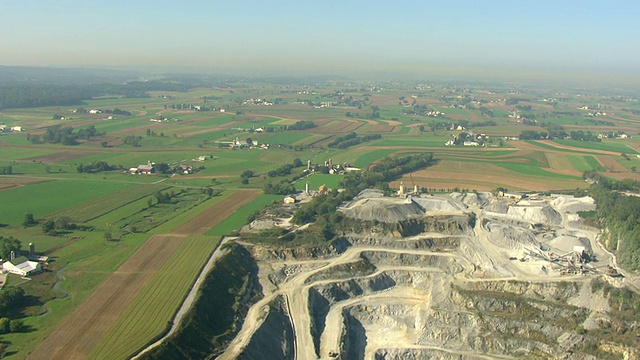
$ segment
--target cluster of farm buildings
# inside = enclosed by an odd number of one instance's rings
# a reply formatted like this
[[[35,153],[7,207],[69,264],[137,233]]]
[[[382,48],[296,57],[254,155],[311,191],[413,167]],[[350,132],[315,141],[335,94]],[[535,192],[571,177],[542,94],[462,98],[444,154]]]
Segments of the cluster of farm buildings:
[[[233,141],[219,141],[220,144],[228,145],[230,149],[261,149],[266,150],[270,148],[270,144],[265,143],[261,144],[256,140],[251,140],[251,142],[241,141],[236,137]],[[264,131],[263,129],[259,131],[255,130],[255,131],[260,132]]]
[[[157,171],[155,162],[149,161],[145,164],[141,164],[136,167],[129,168],[126,172],[133,175],[148,175],[155,174]],[[193,174],[194,170],[193,166],[185,164],[177,164],[173,169],[174,172],[182,174]],[[210,157],[202,155],[192,160],[194,161],[203,162]]]
[[[12,251],[9,259],[1,261],[1,272],[4,274],[9,273],[18,275],[24,277],[34,275],[42,272],[43,266],[47,264],[49,258],[45,256],[38,256],[35,252],[35,247],[31,242],[29,245],[29,254],[26,256],[22,255],[18,256]]]
[[[8,126],[4,124],[0,124],[0,133],[7,132],[5,133],[12,132],[19,132],[26,131],[26,129],[21,126]]]

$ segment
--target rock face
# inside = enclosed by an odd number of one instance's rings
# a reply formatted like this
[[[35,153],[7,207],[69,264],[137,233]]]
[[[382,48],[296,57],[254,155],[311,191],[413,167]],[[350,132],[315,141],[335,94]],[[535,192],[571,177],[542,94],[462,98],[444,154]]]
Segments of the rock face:
[[[294,348],[293,345],[294,336],[290,321],[286,312],[285,304],[282,297],[278,297],[268,305],[268,313],[259,328],[256,330],[244,352],[239,357],[239,359],[249,360],[254,359],[274,360],[293,359]]]
[[[589,200],[557,197],[520,201],[494,198],[489,194],[455,194],[416,199],[390,199],[373,192],[363,194],[340,210],[348,220],[341,223],[341,241],[326,248],[275,249],[264,246],[250,246],[251,254],[258,259],[265,299],[252,308],[256,321],[247,320],[237,338],[249,340],[241,345],[230,347],[221,358],[344,359],[462,359],[487,358],[583,359],[634,357],[640,345],[640,315],[633,310],[640,305],[639,294],[617,286],[617,281],[602,274],[614,260],[595,246],[597,231],[578,224],[575,212],[590,207]],[[588,262],[581,252],[583,248],[600,261]]]

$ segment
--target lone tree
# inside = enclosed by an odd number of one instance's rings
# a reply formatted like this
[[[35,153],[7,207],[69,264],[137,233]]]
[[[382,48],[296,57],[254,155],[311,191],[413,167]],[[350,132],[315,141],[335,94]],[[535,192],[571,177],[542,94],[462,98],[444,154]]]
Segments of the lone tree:
[[[5,237],[0,235],[0,255],[3,260],[9,260],[11,251],[14,251],[16,254],[20,252],[21,246],[21,242],[17,239],[11,236]]]
[[[24,218],[22,224],[23,226],[28,227],[33,226],[37,224],[37,222],[34,217],[32,213],[26,213],[24,216]]]

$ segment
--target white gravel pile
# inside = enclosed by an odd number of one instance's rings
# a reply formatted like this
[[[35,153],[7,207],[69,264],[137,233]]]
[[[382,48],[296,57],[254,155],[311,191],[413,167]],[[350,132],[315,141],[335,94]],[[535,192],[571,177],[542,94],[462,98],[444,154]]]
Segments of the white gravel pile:
[[[556,235],[548,244],[550,248],[555,249],[560,252],[566,253],[574,250],[574,246],[583,246],[588,252],[592,252],[591,244],[589,240],[585,237],[578,236],[573,232],[562,229],[557,231]]]
[[[510,206],[507,211],[507,216],[532,223],[539,223],[549,225],[553,225],[560,224],[562,220],[562,216],[550,206],[546,205],[542,206],[519,206]]]
[[[560,196],[555,199],[550,204],[561,212],[576,213],[580,211],[590,211],[595,210],[596,207],[594,199],[590,197],[582,197],[578,198],[571,196],[566,195],[564,196]]]
[[[420,218],[424,216],[425,212],[424,208],[411,199],[383,198],[365,198],[353,202],[347,207],[339,209],[348,217],[368,221],[376,220],[382,222],[390,223],[413,218]]]
[[[489,205],[490,202],[488,198],[486,193],[453,193],[449,196],[454,199],[468,206],[484,206]]]
[[[445,198],[441,198],[433,197],[424,198],[420,197],[421,198],[412,198],[412,200],[418,204],[427,211],[440,211],[445,212],[458,211],[462,210],[459,206]]]
[[[520,228],[489,223],[488,228],[490,230],[489,239],[492,244],[509,250],[510,251],[516,250],[518,251],[526,249],[537,248],[540,246],[532,234],[527,230]]]

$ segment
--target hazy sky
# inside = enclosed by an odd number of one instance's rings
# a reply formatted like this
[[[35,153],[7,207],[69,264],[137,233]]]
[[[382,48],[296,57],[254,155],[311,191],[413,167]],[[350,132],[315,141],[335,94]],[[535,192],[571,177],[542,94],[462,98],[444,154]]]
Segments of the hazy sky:
[[[428,73],[437,71],[495,73],[520,70],[530,73],[583,73],[595,71],[601,74],[640,74],[640,1],[499,0],[417,1],[322,1],[300,0],[281,1],[217,0],[188,1],[142,0],[0,0],[0,65],[127,67],[194,68],[232,71],[249,70],[282,73],[327,73],[336,74],[373,72]]]

